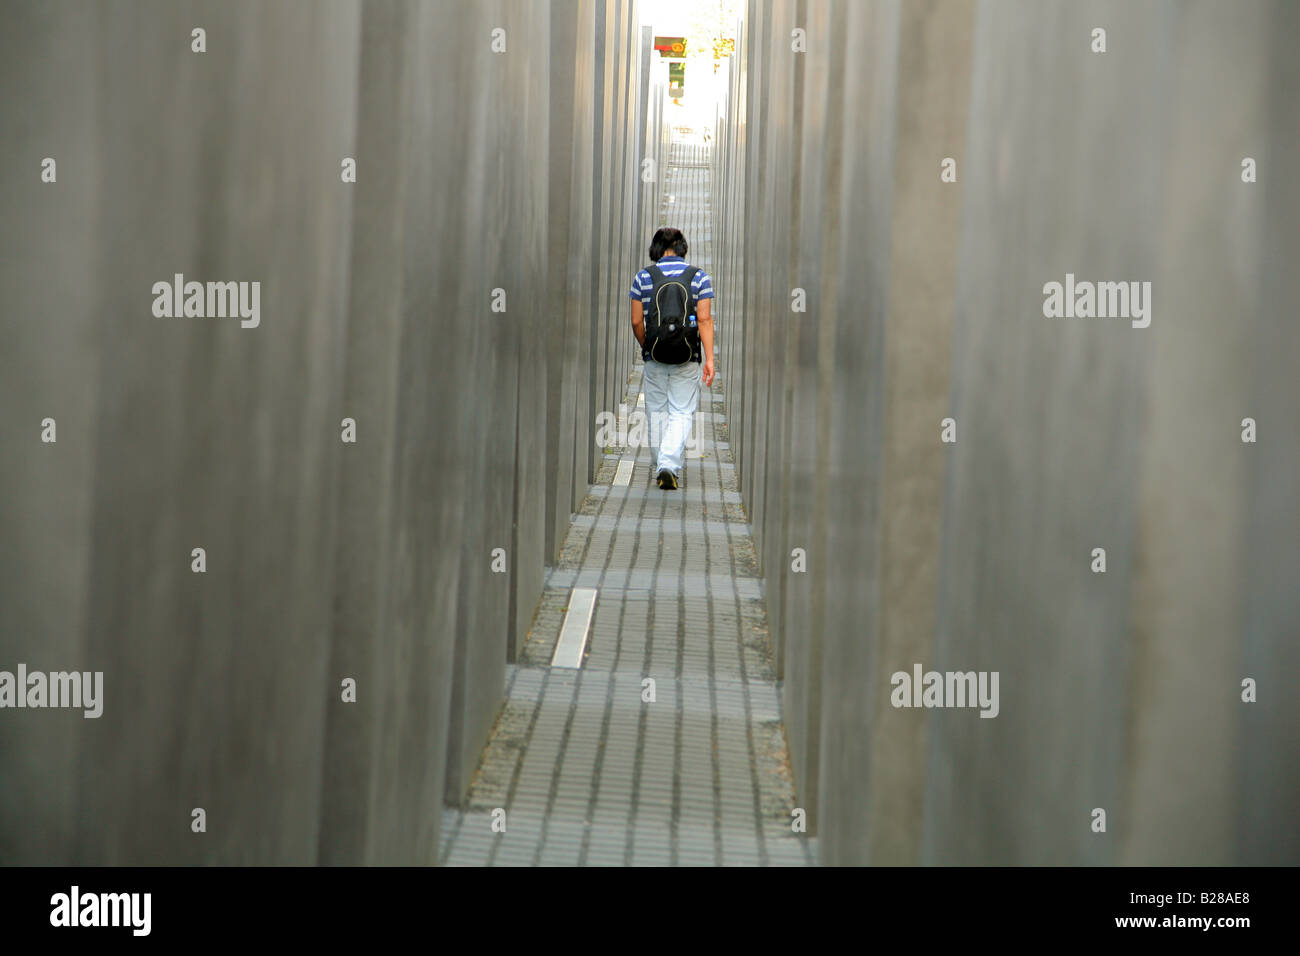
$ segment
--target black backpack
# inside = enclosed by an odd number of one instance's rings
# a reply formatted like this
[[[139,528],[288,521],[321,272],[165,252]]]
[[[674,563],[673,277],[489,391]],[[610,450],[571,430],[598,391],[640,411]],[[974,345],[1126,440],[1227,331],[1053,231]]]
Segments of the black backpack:
[[[656,264],[647,268],[652,280],[651,301],[645,315],[646,346],[653,361],[673,365],[693,361],[699,350],[698,328],[690,322],[694,317],[697,304],[692,294],[692,282],[699,269],[689,265],[678,277],[666,277]]]

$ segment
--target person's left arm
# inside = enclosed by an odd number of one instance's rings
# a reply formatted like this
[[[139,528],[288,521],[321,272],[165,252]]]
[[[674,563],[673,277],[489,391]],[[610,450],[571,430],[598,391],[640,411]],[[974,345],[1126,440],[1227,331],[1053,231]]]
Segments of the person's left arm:
[[[711,312],[711,306],[712,300],[707,298],[697,301],[697,324],[703,357],[702,381],[705,386],[710,386],[713,382],[715,374],[713,344],[713,324]]]
[[[715,294],[712,288],[711,280],[706,273],[701,273],[699,293],[704,297],[696,299],[697,328],[702,352],[702,382],[706,387],[712,385],[715,375],[712,309],[712,302]]]

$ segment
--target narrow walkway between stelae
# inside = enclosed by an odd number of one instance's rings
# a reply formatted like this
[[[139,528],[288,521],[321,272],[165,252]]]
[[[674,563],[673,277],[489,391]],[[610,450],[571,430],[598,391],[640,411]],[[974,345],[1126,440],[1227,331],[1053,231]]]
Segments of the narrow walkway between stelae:
[[[680,491],[664,492],[654,486],[649,448],[609,447],[594,485],[569,530],[560,563],[550,569],[534,625],[517,664],[507,669],[506,701],[463,810],[444,811],[441,862],[452,865],[724,865],[809,864],[815,860],[814,840],[791,829],[794,798],[756,558],[728,442],[722,376],[703,392]],[[682,228],[690,244],[689,260],[712,274],[709,147],[685,134],[675,136],[666,175],[662,221]],[[579,670],[549,666],[573,587],[598,589],[585,660]],[[626,392],[626,412],[643,409],[640,363]],[[734,290],[718,289],[717,322],[725,322]],[[505,810],[505,832],[493,832],[493,810]],[[633,463],[630,481],[619,481],[620,461]],[[646,703],[647,678],[653,680],[654,700]]]

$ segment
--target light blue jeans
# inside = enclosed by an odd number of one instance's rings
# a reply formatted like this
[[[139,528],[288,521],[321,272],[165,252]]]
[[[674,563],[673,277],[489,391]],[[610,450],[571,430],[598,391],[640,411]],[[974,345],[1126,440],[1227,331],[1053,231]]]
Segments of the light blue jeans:
[[[665,469],[680,476],[684,453],[698,405],[701,385],[701,364],[694,362],[672,365],[661,364],[653,360],[646,360],[644,375],[645,408],[650,431],[649,438],[655,475]]]

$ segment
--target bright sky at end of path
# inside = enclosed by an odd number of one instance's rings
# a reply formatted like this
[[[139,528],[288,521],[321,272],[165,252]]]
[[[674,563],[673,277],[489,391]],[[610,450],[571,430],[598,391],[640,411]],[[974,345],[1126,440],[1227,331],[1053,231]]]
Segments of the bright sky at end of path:
[[[715,120],[715,112],[726,88],[730,57],[714,62],[712,55],[713,40],[705,38],[717,31],[734,38],[736,20],[745,18],[746,6],[743,0],[651,0],[638,5],[641,26],[651,26],[654,37],[687,37],[686,59],[674,62],[685,65],[685,94],[681,98],[668,100],[665,119],[669,126],[689,126],[698,129],[711,129]],[[667,76],[667,62],[655,54],[652,69]]]

